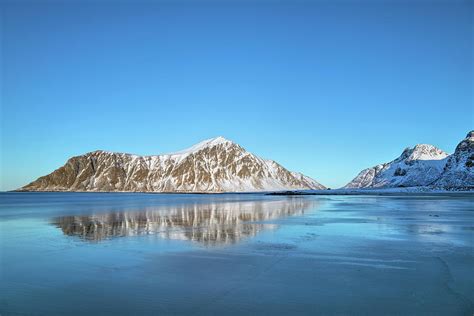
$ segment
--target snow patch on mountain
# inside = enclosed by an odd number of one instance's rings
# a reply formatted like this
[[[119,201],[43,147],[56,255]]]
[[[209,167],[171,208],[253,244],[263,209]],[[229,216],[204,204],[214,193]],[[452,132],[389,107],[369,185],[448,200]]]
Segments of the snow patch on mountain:
[[[215,146],[220,145],[226,146],[225,147],[238,145],[227,139],[221,136],[218,136],[218,137],[207,139],[196,144],[190,147],[180,151],[169,153],[163,154],[159,156],[169,156],[174,158],[180,160],[191,154],[207,148]]]

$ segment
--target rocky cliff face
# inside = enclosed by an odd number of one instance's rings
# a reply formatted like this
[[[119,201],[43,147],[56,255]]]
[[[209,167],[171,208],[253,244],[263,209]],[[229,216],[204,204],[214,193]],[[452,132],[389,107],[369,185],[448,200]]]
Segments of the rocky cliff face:
[[[426,186],[430,185],[440,177],[446,164],[448,155],[447,153],[434,146],[425,144],[419,144],[412,148],[405,149],[401,155],[393,161],[375,166],[362,171],[349,183],[343,188],[377,188],[400,187]]]
[[[454,153],[449,157],[442,173],[439,178],[434,184],[435,187],[448,188],[446,189],[457,188],[471,189],[474,188],[474,131],[471,131],[467,134],[466,138],[461,141],[456,148]]]
[[[42,177],[20,189],[24,191],[100,191],[104,192],[117,191],[146,192],[239,192],[308,189],[325,189],[322,185],[310,178],[300,174],[292,173],[274,161],[262,159],[248,152],[240,146],[222,137],[204,141],[184,151],[169,154],[154,156],[140,156],[128,154],[99,151],[92,152],[69,159],[65,165],[48,175]]]

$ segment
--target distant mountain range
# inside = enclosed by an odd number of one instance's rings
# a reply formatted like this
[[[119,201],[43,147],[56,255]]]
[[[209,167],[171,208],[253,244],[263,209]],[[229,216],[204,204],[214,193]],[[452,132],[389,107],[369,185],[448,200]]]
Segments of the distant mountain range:
[[[247,151],[237,144],[222,137],[217,137],[199,143],[186,150],[168,154],[153,156],[141,156],[129,154],[108,152],[99,150],[69,159],[66,164],[48,175],[42,177],[18,190],[23,191],[85,191],[108,192],[118,191],[135,192],[244,192],[290,190],[321,189],[326,188],[315,180],[299,173],[289,171],[274,161],[263,159]]]
[[[244,192],[302,190],[322,190],[327,188],[314,179],[297,172],[291,172],[274,161],[263,159],[247,151],[239,145],[222,137],[218,137],[203,141],[183,151],[155,156],[141,156],[129,154],[108,152],[99,150],[71,158],[61,167],[50,174],[42,177],[19,189],[19,191],[68,191],[121,192]],[[474,131],[470,131],[451,155],[432,145],[421,144],[405,149],[399,157],[390,162],[377,165],[363,170],[342,189],[358,189],[365,188],[378,189],[408,187],[417,187],[430,189],[467,190],[474,189]]]
[[[470,131],[467,135],[459,144],[452,155],[448,154],[435,146],[424,144],[416,145],[415,147],[405,149],[401,155],[391,162],[380,164],[370,168],[362,170],[355,178],[344,187],[345,189],[364,188],[384,188],[407,187],[427,187],[435,189],[474,189],[474,131]]]

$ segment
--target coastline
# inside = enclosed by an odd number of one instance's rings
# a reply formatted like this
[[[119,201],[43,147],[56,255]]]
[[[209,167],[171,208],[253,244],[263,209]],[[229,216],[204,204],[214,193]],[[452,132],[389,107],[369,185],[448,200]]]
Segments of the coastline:
[[[370,196],[392,196],[409,195],[414,196],[427,195],[448,195],[452,196],[456,194],[469,195],[474,195],[474,189],[468,190],[445,190],[424,188],[414,187],[409,188],[362,189],[345,189],[323,190],[297,190],[275,191],[229,192],[201,192],[179,191],[158,192],[150,191],[79,191],[49,190],[40,191],[32,190],[18,190],[4,191],[0,193],[82,193],[121,194],[158,194],[168,195],[172,194],[177,195],[224,195],[228,194],[253,195],[257,194],[269,196],[306,196],[310,195],[331,196],[349,196],[353,195]]]

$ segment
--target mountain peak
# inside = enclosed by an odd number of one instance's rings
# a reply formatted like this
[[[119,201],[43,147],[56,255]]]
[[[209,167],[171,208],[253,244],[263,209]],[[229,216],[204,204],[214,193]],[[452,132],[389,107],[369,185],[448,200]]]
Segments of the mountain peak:
[[[96,150],[85,153],[84,156],[95,156],[105,154],[112,154],[114,153],[104,150],[99,150],[101,149],[97,150]]]
[[[413,148],[409,148],[409,147],[405,149],[400,157],[401,159],[405,159],[409,161],[414,160],[438,160],[446,158],[448,154],[435,146],[428,144],[416,144]]]
[[[414,149],[415,151],[426,150],[438,149],[438,148],[430,144],[418,144],[414,146]]]
[[[200,142],[186,149],[168,154],[169,155],[183,155],[193,153],[201,150],[207,148],[213,147],[219,145],[236,145],[235,143],[221,136],[218,136],[218,137],[207,139]]]
[[[474,150],[474,131],[470,131],[462,141],[457,145],[456,150],[457,151],[467,151]]]
[[[233,143],[233,142],[229,140],[222,136],[217,136],[217,137],[205,140],[200,143],[207,143],[209,145],[215,145],[225,143]]]

